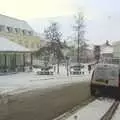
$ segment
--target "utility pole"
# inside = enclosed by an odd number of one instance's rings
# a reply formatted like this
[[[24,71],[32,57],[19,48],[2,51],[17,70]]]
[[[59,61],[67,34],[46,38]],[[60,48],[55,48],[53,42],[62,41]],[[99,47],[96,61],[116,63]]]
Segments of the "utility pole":
[[[78,41],[77,39],[78,43],[78,47],[77,56],[77,61],[79,64],[80,60],[80,38],[79,27],[78,28]]]
[[[76,35],[77,45],[77,62],[80,63],[80,48],[83,44],[85,42],[84,39],[84,31],[85,33],[84,29],[85,25],[84,27],[84,15],[83,17],[82,13],[78,12],[78,13],[75,17],[75,23],[73,27],[75,31]]]
[[[66,56],[66,62],[67,72],[67,76],[69,76],[69,58],[70,57]]]

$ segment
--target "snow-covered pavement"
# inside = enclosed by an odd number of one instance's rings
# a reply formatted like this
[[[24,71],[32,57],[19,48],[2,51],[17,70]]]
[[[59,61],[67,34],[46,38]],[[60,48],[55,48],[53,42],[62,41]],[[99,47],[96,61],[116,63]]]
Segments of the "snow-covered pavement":
[[[118,108],[112,118],[112,120],[120,120],[120,106],[119,104]]]
[[[111,106],[113,104],[114,100],[108,99],[98,99],[89,104],[85,107],[81,109],[71,116],[68,118],[63,120],[100,120],[100,119],[107,111]]]

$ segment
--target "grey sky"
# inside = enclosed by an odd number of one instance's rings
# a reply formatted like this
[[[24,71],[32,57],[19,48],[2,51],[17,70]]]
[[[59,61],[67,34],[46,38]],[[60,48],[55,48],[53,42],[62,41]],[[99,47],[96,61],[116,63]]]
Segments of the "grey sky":
[[[115,41],[120,40],[120,9],[119,4],[120,6],[120,1],[118,0],[72,0],[73,9],[75,12],[80,9],[80,10],[84,12],[84,15],[86,19],[85,23],[86,25],[86,35],[85,37],[90,40],[91,43],[102,43],[106,41],[106,40],[110,40],[111,42]],[[71,27],[73,23],[73,20],[72,15],[74,14],[72,14],[68,16],[66,14],[66,16],[54,18],[54,20],[60,22],[62,28],[61,29],[64,33],[65,37],[66,36],[70,35],[72,29]],[[38,32],[43,30],[44,26],[44,24],[48,23],[47,21],[51,19],[46,18],[48,19],[36,19],[30,20],[30,23]],[[40,25],[38,29],[38,27],[39,23]]]
[[[62,16],[66,17],[64,22],[63,18],[61,23],[63,32],[65,32],[65,36],[71,35],[70,34],[71,26],[70,19],[66,20],[67,17],[73,16],[74,13],[80,8],[81,11],[83,11],[86,19],[86,38],[90,40],[91,42],[95,42],[99,43],[100,42],[98,41],[103,42],[107,39],[108,40],[114,41],[115,40],[120,40],[120,33],[119,35],[120,27],[120,4],[120,0],[8,0],[0,0],[1,4],[0,5],[0,13],[3,14],[13,17],[14,17],[26,20],[30,23],[33,28],[38,32],[42,32],[41,29],[44,25],[43,18],[47,18],[52,17]],[[49,19],[44,19],[44,21],[48,20]],[[37,18],[37,23],[36,21]],[[66,22],[66,26],[65,24]]]

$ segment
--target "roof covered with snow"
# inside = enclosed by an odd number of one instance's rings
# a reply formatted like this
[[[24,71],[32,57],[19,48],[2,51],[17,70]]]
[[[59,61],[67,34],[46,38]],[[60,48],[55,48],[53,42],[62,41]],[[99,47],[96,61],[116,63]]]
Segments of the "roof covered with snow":
[[[28,24],[26,21],[17,19],[15,18],[10,17],[0,14],[0,25],[9,26],[10,27],[24,29],[29,31],[33,31],[33,30]]]
[[[116,41],[112,43],[113,46],[120,45],[120,41]]]
[[[102,54],[113,53],[113,47],[109,46],[107,46],[103,48],[102,47],[101,52]]]
[[[0,52],[30,52],[30,50],[18,44],[11,41],[6,38],[2,37],[0,37]]]

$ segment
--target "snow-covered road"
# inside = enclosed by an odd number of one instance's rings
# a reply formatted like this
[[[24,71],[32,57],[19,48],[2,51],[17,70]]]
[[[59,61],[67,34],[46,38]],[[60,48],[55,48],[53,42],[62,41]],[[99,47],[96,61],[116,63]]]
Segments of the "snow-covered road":
[[[49,76],[43,75],[37,75],[33,72],[29,73],[19,73],[11,75],[1,76],[0,77],[0,94],[1,92],[0,98],[1,96],[0,103],[0,120],[6,119],[7,120],[34,120],[32,119],[41,120],[51,120],[65,111],[67,111],[77,105],[81,102],[89,98],[90,96],[90,77],[91,75],[86,73],[85,75],[66,76],[66,74],[62,74],[65,72],[61,70],[62,72],[58,75]]]
[[[90,82],[86,81],[85,78],[83,78],[83,79],[77,76],[75,77],[70,78],[72,79],[63,79],[63,77],[60,79],[56,80],[41,80],[43,81],[38,80],[32,81],[31,85],[24,88],[20,88],[19,90],[9,91],[7,91],[7,94],[0,95],[0,120],[35,120],[51,120],[57,116],[74,107],[90,97]]]
[[[113,104],[114,100],[110,99],[96,99],[96,100],[86,106],[78,111],[68,118],[66,119],[62,119],[65,120],[100,120],[100,119],[108,110],[111,106]]]
[[[71,84],[69,83],[74,83],[82,81],[90,81],[90,75],[80,75],[70,76],[68,77],[64,75],[52,75],[54,76],[48,75],[49,76],[45,75],[37,75],[34,73],[20,73],[16,74],[3,76],[0,76],[0,89],[1,93],[13,91],[17,89],[20,90],[21,88],[21,90],[37,88],[45,88],[52,87],[60,85]]]

